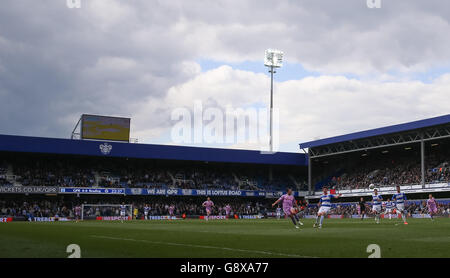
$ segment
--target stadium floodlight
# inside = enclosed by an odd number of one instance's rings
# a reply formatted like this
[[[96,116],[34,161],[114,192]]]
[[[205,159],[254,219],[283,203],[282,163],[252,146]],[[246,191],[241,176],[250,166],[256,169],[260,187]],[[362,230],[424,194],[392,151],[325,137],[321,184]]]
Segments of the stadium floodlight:
[[[273,75],[277,72],[273,69],[276,68],[280,68],[282,65],[282,61],[284,53],[282,51],[271,49],[267,49],[265,52],[264,65],[270,68],[269,71],[271,74],[271,87],[270,108],[270,142],[269,140],[270,148],[270,152],[273,152]]]
[[[267,49],[265,52],[265,54],[264,65],[268,67],[273,67],[275,68],[282,67],[282,61],[284,53],[282,51],[271,49]]]

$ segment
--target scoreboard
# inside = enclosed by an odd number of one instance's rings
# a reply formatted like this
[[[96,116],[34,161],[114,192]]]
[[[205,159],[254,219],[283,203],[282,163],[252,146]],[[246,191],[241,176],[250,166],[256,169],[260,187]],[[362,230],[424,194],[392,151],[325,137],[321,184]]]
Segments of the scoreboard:
[[[130,118],[115,117],[83,114],[81,118],[81,138],[84,139],[105,140],[129,142],[130,136]]]

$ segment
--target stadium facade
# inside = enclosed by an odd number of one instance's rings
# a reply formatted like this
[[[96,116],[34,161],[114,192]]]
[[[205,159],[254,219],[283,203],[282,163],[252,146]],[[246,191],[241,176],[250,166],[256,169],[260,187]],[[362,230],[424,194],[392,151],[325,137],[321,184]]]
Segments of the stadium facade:
[[[264,154],[258,151],[240,150],[230,150],[214,148],[206,148],[164,145],[160,145],[84,140],[62,139],[5,135],[0,135],[0,153],[21,155],[26,154],[48,154],[66,157],[71,156],[131,159],[150,160],[157,162],[166,163],[173,161],[188,164],[193,162],[204,163],[234,164],[263,165],[270,170],[272,166],[298,167],[299,171],[306,171],[307,163],[307,156],[303,154],[287,153]],[[43,188],[36,186],[4,186],[0,188],[0,193],[49,194],[103,194],[126,195],[154,195],[177,196],[254,196],[262,197],[277,196],[283,193],[266,190],[244,190],[234,189],[226,190],[190,189],[172,188],[112,188],[64,187],[56,186]],[[295,195],[304,194],[296,190]]]
[[[426,192],[445,192],[450,191],[449,181],[426,183],[427,168],[425,163],[429,146],[439,144],[445,147],[449,147],[450,137],[450,115],[444,116],[370,130],[303,143],[299,146],[308,154],[296,153],[286,153],[264,154],[257,151],[160,145],[115,142],[107,141],[81,140],[48,138],[6,135],[0,135],[0,154],[18,155],[27,154],[48,154],[62,156],[72,156],[133,159],[161,161],[203,162],[207,163],[260,165],[279,167],[287,166],[307,174],[308,184],[308,190],[296,190],[294,194],[298,196],[307,196],[314,199],[320,193],[320,189],[332,175],[339,177],[339,173],[328,173],[319,178],[315,179],[315,172],[320,171],[324,163],[329,165],[335,162],[350,161],[364,156],[369,159],[375,153],[396,153],[413,147],[403,148],[405,146],[412,146],[420,151],[421,182],[414,184],[403,185],[402,190],[415,193]],[[260,190],[218,189],[211,190],[202,188],[133,188],[70,187],[64,186],[48,186],[44,188],[37,186],[0,186],[0,193],[27,194],[98,194],[121,195],[226,196],[239,196],[276,197],[284,192],[264,189]],[[366,195],[371,191],[367,188],[339,190],[346,196],[361,196]],[[381,193],[391,194],[394,189],[393,185],[380,187]]]

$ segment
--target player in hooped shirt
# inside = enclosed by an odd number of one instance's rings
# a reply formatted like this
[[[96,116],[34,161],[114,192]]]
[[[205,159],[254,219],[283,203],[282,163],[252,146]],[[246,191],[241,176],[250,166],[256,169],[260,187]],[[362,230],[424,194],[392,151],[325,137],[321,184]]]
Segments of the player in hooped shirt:
[[[124,219],[125,221],[126,211],[126,206],[122,201],[122,204],[120,206],[120,219],[123,224]]]
[[[313,226],[315,229],[315,227],[322,228],[323,221],[324,217],[329,211],[331,208],[331,200],[334,198],[338,198],[342,196],[342,194],[337,195],[329,194],[328,195],[328,191],[326,187],[324,187],[323,190],[323,194],[320,198],[320,200],[318,204],[319,208],[315,223]],[[320,220],[320,225],[319,222],[319,218]]]
[[[278,220],[281,218],[281,208],[278,206],[276,209],[276,216]]]
[[[379,195],[378,194],[378,190],[374,188],[374,192],[372,196],[372,204],[373,206],[372,211],[375,215],[375,220],[378,225],[380,223],[380,219],[382,208],[382,202],[383,200],[381,196]]]
[[[303,225],[302,221],[301,223],[298,216],[297,217],[297,213],[299,210],[297,203],[294,196],[292,194],[292,189],[289,188],[287,191],[287,194],[282,195],[276,202],[272,204],[272,207],[275,207],[278,203],[282,202],[283,210],[286,216],[290,217],[295,227],[295,228],[299,229],[298,224]]]
[[[397,185],[396,187],[397,193],[396,193],[392,196],[392,200],[395,200],[396,206],[396,210],[401,213],[404,224],[406,225],[408,224],[406,220],[406,214],[405,205],[406,197],[405,193],[404,193],[400,191],[400,186]]]
[[[392,219],[392,215],[394,206],[390,199],[388,199],[385,204],[385,214],[389,214],[389,219]]]
[[[212,211],[212,206],[213,208],[214,204],[211,200],[210,197],[207,197],[207,200],[202,204],[203,208],[204,206],[206,210],[206,216],[205,218],[208,222],[208,219]]]
[[[150,208],[148,204],[147,203],[144,207],[144,219],[147,220],[148,220],[148,216],[150,209]]]
[[[427,205],[428,211],[432,221],[434,221],[433,215],[437,213],[437,204],[432,194],[429,194],[429,199],[427,201]]]

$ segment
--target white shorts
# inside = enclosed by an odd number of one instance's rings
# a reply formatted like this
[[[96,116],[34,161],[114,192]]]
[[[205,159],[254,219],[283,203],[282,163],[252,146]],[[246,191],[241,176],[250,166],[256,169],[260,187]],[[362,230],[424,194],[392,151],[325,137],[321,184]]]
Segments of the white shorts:
[[[372,211],[379,213],[380,213],[382,209],[381,205],[374,205],[372,209]]]
[[[396,207],[398,211],[403,212],[405,208],[404,205],[405,204],[396,204]]]
[[[147,216],[148,214],[147,210],[146,212],[145,210],[144,215]]]
[[[386,209],[386,213],[389,214],[393,213],[392,212],[392,209]]]
[[[120,214],[120,216],[125,216],[125,212],[123,211],[121,211]]]
[[[329,210],[330,212],[331,207],[325,206],[321,206],[319,209],[318,213],[323,213],[328,214]]]

